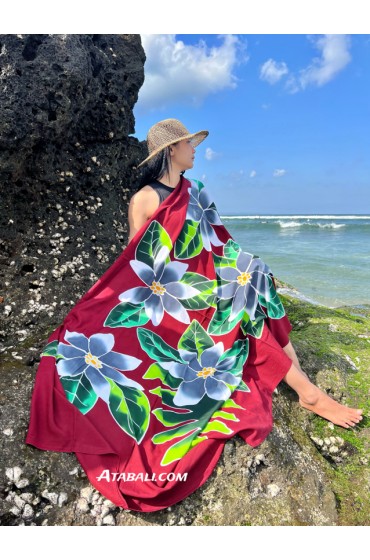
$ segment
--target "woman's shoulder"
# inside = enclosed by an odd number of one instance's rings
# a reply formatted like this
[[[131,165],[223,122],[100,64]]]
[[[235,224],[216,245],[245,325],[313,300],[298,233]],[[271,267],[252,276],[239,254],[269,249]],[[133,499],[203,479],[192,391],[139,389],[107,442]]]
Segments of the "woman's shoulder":
[[[134,193],[129,202],[129,212],[144,212],[147,216],[147,217],[151,216],[158,206],[159,202],[158,194],[155,189],[150,186],[150,184],[145,184],[147,185],[142,186],[138,191]]]
[[[131,198],[131,200],[141,201],[142,200],[146,200],[149,198],[154,198],[155,189],[149,184],[145,184],[136,191]]]

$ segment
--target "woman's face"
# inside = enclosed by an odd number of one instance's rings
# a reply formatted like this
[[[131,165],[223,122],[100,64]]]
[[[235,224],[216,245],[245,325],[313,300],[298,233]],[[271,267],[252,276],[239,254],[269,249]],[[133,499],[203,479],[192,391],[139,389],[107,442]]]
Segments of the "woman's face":
[[[195,151],[193,144],[193,139],[183,139],[176,144],[171,146],[172,155],[171,160],[172,166],[178,167],[181,171],[192,168],[194,163]]]

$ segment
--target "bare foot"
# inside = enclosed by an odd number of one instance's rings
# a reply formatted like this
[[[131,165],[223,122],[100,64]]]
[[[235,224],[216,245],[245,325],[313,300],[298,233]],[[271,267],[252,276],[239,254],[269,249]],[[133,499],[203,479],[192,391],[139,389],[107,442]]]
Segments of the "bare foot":
[[[312,395],[313,396],[306,400],[299,396],[299,402],[301,406],[310,410],[337,425],[347,428],[355,425],[362,420],[361,414],[364,410],[360,409],[350,408],[337,402],[315,386]]]

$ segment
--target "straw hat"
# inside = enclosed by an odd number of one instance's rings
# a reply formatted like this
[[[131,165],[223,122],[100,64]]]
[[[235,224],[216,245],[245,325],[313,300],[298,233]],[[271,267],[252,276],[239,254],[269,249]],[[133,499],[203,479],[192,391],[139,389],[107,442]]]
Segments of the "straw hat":
[[[140,163],[137,167],[141,166],[152,158],[164,148],[180,140],[194,138],[193,144],[196,146],[204,140],[208,135],[210,131],[204,130],[191,134],[179,120],[175,119],[165,119],[155,124],[149,129],[147,137],[147,143],[149,152],[149,156]]]

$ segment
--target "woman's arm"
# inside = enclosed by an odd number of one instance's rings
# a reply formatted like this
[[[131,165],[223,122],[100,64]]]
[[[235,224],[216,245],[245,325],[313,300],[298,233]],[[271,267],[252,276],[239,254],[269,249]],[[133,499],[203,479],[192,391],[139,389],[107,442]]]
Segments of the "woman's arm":
[[[129,231],[130,229],[128,244],[143,225],[152,215],[158,206],[159,201],[157,193],[149,186],[145,186],[132,196],[129,204],[128,213]]]

